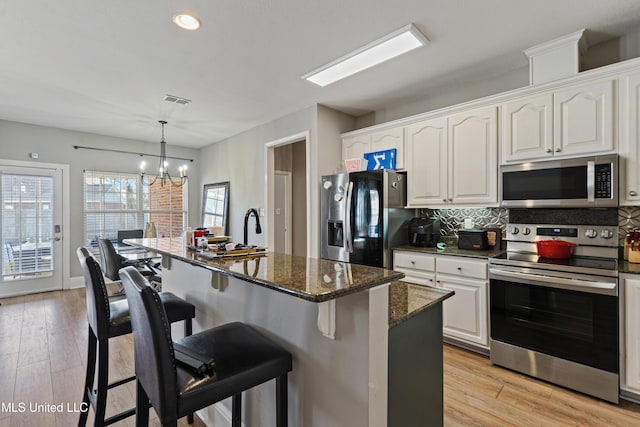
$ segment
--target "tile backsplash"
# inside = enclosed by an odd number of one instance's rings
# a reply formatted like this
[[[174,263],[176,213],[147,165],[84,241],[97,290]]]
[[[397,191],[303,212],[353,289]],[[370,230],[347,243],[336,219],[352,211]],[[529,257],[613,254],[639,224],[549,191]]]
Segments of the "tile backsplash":
[[[441,236],[456,237],[458,229],[463,228],[465,219],[471,219],[472,223],[475,228],[486,227],[498,227],[502,229],[504,235],[508,221],[508,209],[500,208],[465,208],[461,209],[420,209],[419,213],[421,217],[439,218],[441,222]]]
[[[505,208],[464,208],[462,209],[419,209],[418,214],[422,217],[432,217],[439,218],[441,222],[441,232],[442,236],[453,237],[457,237],[457,230],[463,227],[465,219],[470,218],[476,228],[485,227],[500,227],[503,231],[503,235],[509,220],[509,210]],[[628,231],[635,229],[640,229],[640,207],[620,207],[618,210],[618,223],[620,244],[622,245],[624,237]]]

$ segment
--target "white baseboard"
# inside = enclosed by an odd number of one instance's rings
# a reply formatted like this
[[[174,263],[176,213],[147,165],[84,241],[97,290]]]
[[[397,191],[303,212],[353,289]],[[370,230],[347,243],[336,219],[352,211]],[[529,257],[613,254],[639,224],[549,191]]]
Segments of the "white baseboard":
[[[214,405],[196,412],[206,426],[211,427],[231,427],[232,424],[231,419],[231,410],[221,402],[219,402]],[[243,421],[242,426],[246,425]]]
[[[71,289],[84,288],[85,286],[84,277],[82,276],[77,276],[75,277],[70,277],[68,285],[69,286],[64,288],[66,289]]]

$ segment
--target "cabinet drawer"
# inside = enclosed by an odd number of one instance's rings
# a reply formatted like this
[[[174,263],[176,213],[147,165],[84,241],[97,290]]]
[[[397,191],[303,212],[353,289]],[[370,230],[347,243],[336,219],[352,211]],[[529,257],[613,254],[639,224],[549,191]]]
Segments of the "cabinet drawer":
[[[436,264],[438,274],[447,274],[480,279],[487,279],[487,263],[484,261],[478,261],[462,260],[458,257],[439,257]]]
[[[434,280],[435,278],[435,273],[422,271],[421,270],[400,268],[395,268],[394,270],[405,274],[405,277],[399,280],[409,283],[412,283],[424,286],[435,286]]]
[[[401,268],[405,268],[414,269],[433,272],[435,269],[435,256],[411,251],[394,251],[394,269]]]

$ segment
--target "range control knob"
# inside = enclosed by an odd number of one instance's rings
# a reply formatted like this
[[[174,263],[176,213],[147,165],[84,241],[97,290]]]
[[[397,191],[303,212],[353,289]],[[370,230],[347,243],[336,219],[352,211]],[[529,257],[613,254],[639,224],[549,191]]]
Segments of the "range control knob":
[[[513,226],[509,228],[509,231],[510,233],[515,235],[519,233],[519,231],[518,227]]]
[[[603,229],[600,234],[601,237],[605,239],[609,239],[613,237],[614,233],[611,230],[607,229]]]
[[[597,236],[598,234],[596,230],[592,229],[587,229],[584,234],[585,234],[585,237],[592,238],[598,237]]]
[[[525,235],[529,235],[531,233],[531,229],[529,227],[525,227],[522,232],[524,236]]]

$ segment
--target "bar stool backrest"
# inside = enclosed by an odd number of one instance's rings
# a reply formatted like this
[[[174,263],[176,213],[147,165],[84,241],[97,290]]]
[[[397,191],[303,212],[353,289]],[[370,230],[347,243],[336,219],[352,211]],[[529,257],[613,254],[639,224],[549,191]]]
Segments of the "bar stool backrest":
[[[110,312],[108,294],[100,266],[88,250],[84,247],[77,248],[77,255],[83,270],[86,292],[87,316],[89,325],[99,339],[107,338],[109,326]]]
[[[122,266],[120,258],[115,249],[111,240],[107,239],[99,238],[98,243],[101,256],[103,270],[106,277],[114,281],[119,281],[119,271]]]
[[[177,418],[178,393],[177,378],[173,345],[170,329],[165,310],[157,292],[150,286],[148,281],[132,266],[121,269],[120,276],[128,299],[134,340],[135,368],[137,379],[142,385],[161,420]]]
[[[139,239],[143,238],[144,232],[142,229],[133,229],[129,230],[118,230],[117,235],[117,239],[118,243],[123,243],[124,238],[125,239]]]

